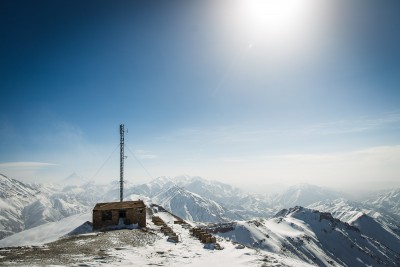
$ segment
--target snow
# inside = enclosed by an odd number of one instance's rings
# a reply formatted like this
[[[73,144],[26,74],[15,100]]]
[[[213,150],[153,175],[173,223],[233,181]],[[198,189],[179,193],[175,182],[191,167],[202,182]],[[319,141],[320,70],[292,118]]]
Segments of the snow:
[[[331,213],[334,217],[339,219],[345,222],[351,223],[356,220],[362,215],[365,214],[374,219],[385,228],[390,228],[389,232],[395,232],[400,233],[400,227],[399,223],[400,217],[395,214],[388,212],[386,209],[371,205],[366,202],[362,203],[351,201],[342,198],[327,202],[325,201],[320,201],[308,206],[308,208]]]
[[[360,213],[358,217],[353,218],[349,223],[355,226],[359,229],[366,235],[375,239],[384,244],[390,248],[400,254],[400,239],[387,227],[379,223],[374,219],[364,214]]]
[[[270,220],[265,222],[264,224],[268,229],[269,227],[270,231],[277,235],[285,236],[290,237],[297,237],[303,234],[304,234],[303,228],[304,230],[304,226],[300,227],[301,230],[296,229],[295,225],[297,225],[301,224],[301,222],[297,220],[291,219],[293,220],[282,221],[284,222],[277,223],[277,220]]]
[[[80,255],[76,255],[80,265],[135,266],[160,265],[167,266],[191,266],[198,267],[207,265],[218,266],[261,266],[264,262],[270,266],[312,266],[304,262],[283,255],[257,250],[247,247],[240,248],[237,244],[221,239],[217,240],[224,249],[217,250],[203,244],[196,238],[190,235],[189,231],[180,225],[173,224],[175,217],[171,214],[167,212],[158,212],[157,215],[161,217],[180,237],[181,242],[173,243],[167,241],[167,237],[159,232],[157,234],[160,238],[153,243],[149,245],[135,247],[131,246],[119,247],[117,240],[111,240],[115,247],[110,247],[103,251],[108,258],[113,260],[106,261],[101,257],[83,257]],[[90,214],[83,214],[66,218],[59,222],[48,223],[14,235],[1,241],[3,246],[20,245],[39,245],[50,241],[54,241],[70,232],[72,228],[82,225],[82,223],[89,219]],[[148,227],[150,231],[157,231],[159,228],[150,221]],[[74,243],[78,246],[87,239],[77,239]],[[43,238],[43,233],[47,234]]]
[[[181,242],[173,243],[167,241],[167,237],[158,232],[160,239],[156,240],[154,244],[137,247],[130,246],[110,248],[105,252],[109,255],[118,259],[106,265],[118,266],[147,265],[186,266],[202,266],[212,263],[213,266],[259,266],[265,263],[270,266],[310,266],[314,264],[327,266],[332,264],[352,266],[376,265],[374,260],[379,260],[385,265],[394,265],[400,261],[397,254],[381,245],[379,241],[363,235],[356,229],[334,218],[330,214],[322,213],[308,209],[297,207],[281,213],[282,215],[268,220],[250,221],[241,221],[234,223],[234,230],[219,234],[217,241],[224,249],[216,250],[206,246],[190,235],[189,231],[180,225],[173,223],[176,219],[171,213],[159,211],[155,213],[166,222],[180,238]],[[57,240],[78,228],[86,229],[85,221],[90,221],[91,213],[67,217],[59,222],[51,222],[19,233],[0,241],[0,247],[23,245],[38,245]],[[98,261],[92,258],[85,258],[83,264],[97,265]],[[157,232],[157,228],[149,219],[148,226],[150,231]],[[228,240],[236,241],[247,246],[240,246]],[[112,240],[111,244],[118,245],[117,240]],[[368,216],[363,214],[359,219]],[[77,244],[83,241],[77,240]]]
[[[280,208],[288,208],[296,206],[296,205],[301,206],[305,206],[309,205],[318,201],[326,200],[327,201],[331,201],[336,199],[342,196],[342,194],[327,188],[317,186],[304,183],[289,187],[288,189],[281,193],[274,199],[274,203],[276,206],[280,206]]]
[[[214,250],[204,249],[202,245],[196,240],[192,240],[175,244],[163,240],[159,240],[154,246],[149,246],[141,248],[125,248],[121,250],[114,250],[111,255],[119,258],[120,262],[111,264],[117,266],[145,266],[149,265],[176,266],[183,266],[202,267],[210,265],[217,267],[234,266],[232,267],[251,266],[260,266],[267,257],[269,262],[270,266],[313,266],[303,262],[274,254],[259,252],[249,248],[237,249],[235,244],[230,242],[222,241],[224,248],[223,250]],[[87,262],[88,265],[93,262]]]
[[[92,209],[98,198],[101,197],[101,187],[96,185],[94,190],[87,184],[81,187],[81,193],[74,192],[74,187],[62,187],[53,185],[27,184],[5,176],[0,175],[0,240],[15,233],[49,222],[57,221],[63,218],[76,214],[88,212]]]
[[[183,219],[200,222],[219,222],[270,217],[277,212],[277,208],[285,205],[288,200],[288,195],[292,194],[297,197],[289,201],[294,202],[303,202],[313,195],[313,199],[325,196],[325,189],[306,185],[294,187],[277,196],[249,194],[229,185],[214,181],[210,181],[199,177],[181,176],[175,178],[165,177],[160,177],[146,184],[135,185],[127,181],[124,186],[125,194],[127,200],[134,198],[138,195],[162,206]],[[0,239],[12,233],[18,232],[45,223],[59,220],[72,215],[91,211],[96,202],[114,201],[119,195],[119,185],[117,181],[107,185],[97,185],[92,182],[79,185],[70,185],[66,186],[58,185],[25,184],[14,179],[1,176],[0,182],[2,186],[0,190],[0,225],[4,228],[0,232]],[[394,220],[391,221],[394,226]],[[76,174],[72,176],[80,176]]]
[[[221,206],[216,202],[189,191],[177,185],[173,185],[173,186],[162,192],[153,198],[154,203],[156,203],[180,217],[186,220],[201,222],[220,222],[238,219],[242,219],[238,215]]]
[[[0,209],[6,210],[7,209],[14,209],[12,210],[16,211],[15,208],[14,208],[7,203],[7,202],[0,198]]]
[[[398,219],[400,219],[400,188],[394,188],[381,193],[369,198],[363,202],[367,204],[377,207],[378,209],[388,211],[397,216]]]
[[[339,265],[354,266],[364,266],[354,259],[359,258],[364,262],[375,266],[379,263],[390,266],[399,264],[400,260],[399,254],[393,251],[399,248],[398,243],[399,239],[387,232],[379,231],[379,223],[375,224],[375,221],[365,214],[364,224],[367,229],[367,232],[361,232],[356,228],[333,218],[329,213],[324,213],[300,207],[297,207],[280,213],[280,216],[267,220],[261,220],[245,222],[238,222],[234,224],[233,230],[218,233],[219,236],[230,239],[249,246],[271,252],[289,256],[310,263],[315,263],[318,265],[330,265],[330,263],[335,263]],[[368,231],[382,234],[382,238],[370,236]]]
[[[159,212],[155,214],[172,226],[183,242],[175,244],[167,241],[165,235],[154,244],[143,247],[127,247],[116,249],[111,249],[107,252],[121,259],[115,265],[128,266],[139,263],[143,265],[151,264],[203,266],[212,262],[212,266],[261,266],[267,259],[267,265],[310,266],[307,264],[328,265],[332,264],[353,266],[376,265],[379,260],[385,265],[399,265],[400,245],[398,215],[400,191],[395,189],[377,196],[361,203],[352,202],[342,198],[337,198],[340,194],[323,188],[307,185],[295,186],[280,194],[273,196],[247,194],[231,186],[197,177],[182,176],[175,178],[163,177],[143,185],[125,184],[125,199],[143,199],[147,205],[157,203],[184,219],[189,220],[191,225],[201,222],[212,222],[216,223],[233,221],[234,229],[224,233],[219,233],[219,242],[225,249],[221,251],[208,249],[179,225],[172,224],[175,218],[167,212]],[[119,195],[118,183],[114,183],[110,186],[102,186],[89,183],[77,186],[60,187],[48,185],[28,185],[0,175],[0,238],[8,236],[0,241],[0,247],[43,244],[54,241],[76,229],[75,234],[90,232],[90,227],[91,215],[90,211],[96,202],[109,201]],[[275,212],[277,207],[300,203],[310,204],[311,209],[296,207],[279,213],[273,218],[254,219],[245,222],[245,219]],[[243,249],[225,238],[246,245]],[[87,259],[88,265],[98,265],[91,259]],[[323,213],[315,210],[325,211],[331,213]]]
[[[238,249],[236,244],[220,239],[217,241],[223,246],[224,250],[217,250],[209,249],[196,238],[192,237],[187,229],[184,229],[181,225],[173,224],[175,218],[167,212],[158,212],[157,215],[161,218],[179,235],[182,242],[175,243],[167,242],[167,238],[164,236],[153,244],[142,247],[125,247],[106,251],[119,260],[107,265],[116,266],[145,266],[149,265],[178,266],[186,266],[203,267],[209,265],[218,267],[232,266],[236,267],[243,266],[260,266],[265,262],[272,266],[311,266],[309,264],[277,254],[259,251],[246,247],[242,249]],[[86,264],[91,265],[96,263],[87,260]],[[150,228],[153,228],[150,222]]]
[[[38,245],[47,243],[52,242],[69,233],[87,221],[92,221],[92,213],[86,213],[68,217],[60,221],[47,223],[24,231],[17,233],[13,235],[0,240],[0,247],[6,247],[28,245]]]

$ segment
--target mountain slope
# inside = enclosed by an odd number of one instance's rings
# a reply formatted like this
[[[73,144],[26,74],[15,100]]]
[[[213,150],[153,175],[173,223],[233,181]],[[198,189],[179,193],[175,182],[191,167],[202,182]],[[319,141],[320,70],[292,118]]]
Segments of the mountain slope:
[[[311,264],[313,263],[322,266],[328,266],[335,264],[342,266],[363,266],[367,265],[380,266],[396,266],[400,264],[400,255],[394,251],[391,246],[397,243],[391,244],[387,241],[380,241],[367,235],[368,231],[364,232],[357,228],[332,217],[330,213],[325,213],[300,207],[287,210],[283,210],[277,214],[274,218],[267,220],[244,222],[237,222],[227,227],[219,226],[209,229],[212,231],[219,232],[218,235],[229,238],[241,243],[268,251],[282,254],[300,259]]]
[[[156,203],[162,206],[169,211],[186,220],[201,222],[223,222],[225,221],[241,219],[241,217],[231,212],[214,201],[202,197],[186,190],[181,187],[175,185],[162,192],[153,198],[154,203]]]
[[[349,223],[351,225],[356,227],[361,230],[362,233],[378,241],[399,254],[400,256],[400,240],[398,236],[389,228],[384,224],[380,223],[373,218],[363,213],[359,213],[357,217],[356,215]]]
[[[18,246],[31,245],[37,245],[55,241],[64,236],[87,221],[92,221],[92,213],[85,213],[65,218],[59,221],[45,223],[36,227],[22,231],[6,238],[0,240],[0,247]]]
[[[279,207],[279,209],[292,207],[296,206],[307,206],[313,203],[320,201],[331,201],[344,196],[338,192],[334,191],[330,189],[318,186],[303,183],[290,187],[286,190],[275,197],[273,203],[275,207]]]
[[[364,203],[375,207],[380,210],[384,210],[389,212],[395,215],[400,219],[400,188],[393,188],[395,189],[388,190],[382,193],[376,194],[375,196],[371,197],[363,202]]]
[[[0,239],[21,231],[27,229],[35,227],[48,222],[54,222],[66,217],[77,214],[91,211],[94,205],[102,196],[102,187],[91,184],[87,184],[79,186],[71,186],[61,187],[52,185],[34,184],[27,184],[0,174]]]
[[[272,202],[270,197],[266,195],[247,193],[237,188],[227,184],[216,181],[211,181],[198,177],[186,177],[185,181],[182,178],[178,181],[179,185],[190,191],[199,195],[217,202],[230,210],[244,218],[249,219],[256,217],[270,217],[276,212],[272,207]]]
[[[361,212],[371,217],[385,229],[400,236],[399,216],[386,211],[386,209],[396,210],[399,195],[397,191],[393,190],[363,203],[352,202],[341,198],[341,194],[321,187],[304,184],[294,186],[278,195],[258,195],[247,193],[229,185],[215,181],[211,181],[198,177],[180,176],[175,178],[165,177],[160,177],[146,184],[135,185],[126,180],[124,187],[124,194],[126,199],[132,196],[151,199],[184,219],[201,222],[226,222],[234,220],[265,218],[271,218],[280,208],[304,204],[309,204],[311,208],[330,213],[336,218],[348,223]],[[44,223],[56,221],[72,215],[91,211],[96,202],[112,201],[118,200],[119,192],[119,183],[115,181],[107,185],[99,185],[92,182],[86,184],[61,186],[37,184],[26,184],[0,175],[0,239],[17,232],[37,226]],[[377,204],[377,208],[371,206]]]
[[[248,219],[251,219],[255,217],[269,217],[276,213],[276,210],[272,208],[272,202],[271,198],[265,195],[247,193],[237,188],[227,184],[216,181],[207,180],[200,177],[182,176],[175,177],[173,178],[164,176],[156,179],[148,183],[131,187],[125,187],[127,192],[135,194],[144,195],[149,197],[153,197],[170,188],[175,185],[183,188],[204,198],[215,202],[241,217]]]
[[[322,201],[314,203],[308,206],[308,208],[331,213],[333,217],[340,219],[342,221],[349,223],[357,219],[361,214],[365,214],[377,221],[379,223],[389,228],[400,237],[400,226],[399,219],[396,215],[392,214],[381,208],[381,209],[368,204],[351,201],[342,198],[331,201]]]
[[[160,232],[160,227],[154,225],[149,219],[146,230],[137,229],[133,230],[120,230],[79,235],[67,236],[77,225],[82,225],[87,218],[83,215],[66,218],[59,222],[47,224],[37,227],[38,231],[34,228],[24,231],[30,240],[29,244],[38,245],[43,243],[42,236],[34,234],[36,232],[40,233],[47,232],[51,237],[50,241],[55,241],[41,246],[14,247],[0,250],[0,265],[5,266],[27,265],[70,266],[162,266],[203,266],[207,265],[216,266],[247,266],[274,266],[287,267],[291,266],[310,267],[307,263],[286,256],[239,246],[235,243],[219,239],[218,243],[222,250],[216,250],[213,246],[201,244],[198,239],[191,236],[188,229],[173,223],[176,219],[174,215],[159,210],[157,214],[179,235],[180,243],[168,242],[166,237]],[[24,239],[15,240],[14,245],[21,245]]]
[[[0,239],[22,230],[25,228],[22,212],[25,206],[34,201],[40,192],[36,190],[32,187],[28,185],[11,178],[9,178],[4,175],[0,174]]]

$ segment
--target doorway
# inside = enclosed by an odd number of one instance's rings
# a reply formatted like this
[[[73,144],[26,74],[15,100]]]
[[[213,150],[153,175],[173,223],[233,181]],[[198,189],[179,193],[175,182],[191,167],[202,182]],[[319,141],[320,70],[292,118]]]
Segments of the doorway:
[[[119,224],[121,223],[126,224],[126,210],[119,210]]]

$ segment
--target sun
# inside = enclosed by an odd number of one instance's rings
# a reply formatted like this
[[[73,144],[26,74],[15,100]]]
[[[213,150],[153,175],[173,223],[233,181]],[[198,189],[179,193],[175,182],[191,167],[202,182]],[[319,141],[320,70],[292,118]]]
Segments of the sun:
[[[312,0],[238,0],[237,11],[240,27],[249,37],[254,39],[263,38],[267,38],[273,42],[281,43],[289,42],[299,34],[306,27],[308,14],[311,5],[310,4]]]

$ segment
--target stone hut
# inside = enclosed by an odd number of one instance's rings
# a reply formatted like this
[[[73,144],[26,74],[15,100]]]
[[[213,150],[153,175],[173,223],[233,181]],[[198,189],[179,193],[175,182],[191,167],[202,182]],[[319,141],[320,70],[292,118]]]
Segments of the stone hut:
[[[100,230],[112,226],[123,225],[138,224],[139,227],[146,227],[146,206],[142,200],[136,201],[111,202],[105,203],[97,203],[93,210],[93,230]]]

